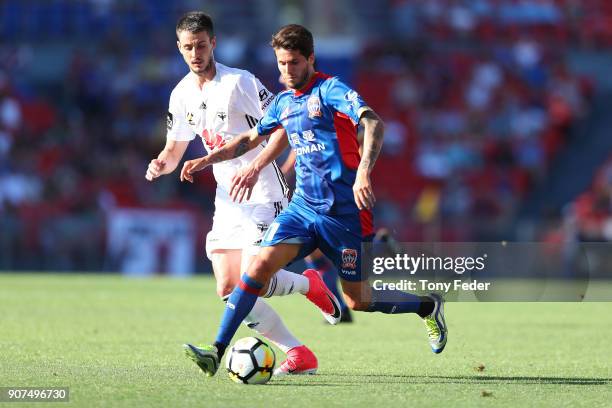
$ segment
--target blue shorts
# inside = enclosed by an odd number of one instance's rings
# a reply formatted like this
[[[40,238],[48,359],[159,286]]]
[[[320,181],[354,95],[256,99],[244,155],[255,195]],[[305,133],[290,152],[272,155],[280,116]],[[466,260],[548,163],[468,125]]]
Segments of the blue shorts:
[[[294,196],[290,204],[274,221],[270,226],[260,245],[265,246],[273,246],[281,243],[300,244],[300,250],[295,259],[302,259],[318,248],[336,265],[340,277],[348,281],[363,281],[361,270],[361,243],[371,241],[373,236],[372,217],[371,212],[364,210],[346,214],[319,214],[306,204],[303,199]]]

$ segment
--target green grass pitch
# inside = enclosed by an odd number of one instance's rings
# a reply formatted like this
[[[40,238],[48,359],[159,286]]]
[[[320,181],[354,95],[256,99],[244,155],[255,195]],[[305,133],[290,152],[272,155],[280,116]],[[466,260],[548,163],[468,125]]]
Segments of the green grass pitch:
[[[231,382],[222,367],[215,378],[206,378],[183,354],[181,344],[213,339],[222,310],[211,278],[177,279],[132,279],[102,275],[0,274],[0,386],[70,386],[70,403],[57,403],[57,406],[107,407],[112,406],[145,407],[340,407],[410,406],[419,407],[543,407],[610,406],[612,399],[612,303],[448,303],[446,310],[450,333],[447,348],[440,356],[430,353],[423,324],[413,315],[357,314],[355,324],[332,327],[323,323],[320,313],[300,295],[271,300],[291,330],[317,353],[321,364],[317,375],[275,379],[263,386],[245,386]],[[252,334],[244,326],[235,339]],[[278,361],[284,356],[277,351]]]

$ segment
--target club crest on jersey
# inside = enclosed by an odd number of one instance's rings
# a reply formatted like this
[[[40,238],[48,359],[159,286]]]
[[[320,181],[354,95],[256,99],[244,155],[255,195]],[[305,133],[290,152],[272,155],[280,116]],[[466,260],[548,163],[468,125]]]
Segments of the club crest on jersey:
[[[216,115],[221,121],[225,121],[225,120],[227,117],[227,113],[223,112],[224,111],[220,111],[216,113]]]
[[[204,100],[199,107],[200,110],[206,110],[207,108],[206,102]]]
[[[168,111],[167,113],[166,122],[167,130],[171,130],[173,126],[174,122],[172,113]]]
[[[189,112],[188,112],[186,117],[189,125],[195,125],[195,122],[193,120],[194,116],[193,113]]]
[[[318,97],[313,95],[308,99],[307,103],[307,107],[309,114],[309,118],[319,117],[323,114],[321,114],[320,101]]]
[[[311,130],[306,130],[302,132],[302,136],[306,142],[311,142],[315,141],[315,136],[313,131]]]
[[[346,248],[342,250],[341,259],[342,257],[342,269],[355,269],[357,265],[356,266],[357,258],[357,249]]]

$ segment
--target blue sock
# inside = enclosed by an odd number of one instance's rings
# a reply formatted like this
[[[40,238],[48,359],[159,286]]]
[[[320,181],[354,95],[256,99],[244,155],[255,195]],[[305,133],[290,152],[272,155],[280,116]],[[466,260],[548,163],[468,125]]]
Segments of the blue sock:
[[[263,285],[244,274],[238,284],[228,298],[225,309],[217,335],[215,343],[226,347],[229,343],[243,320],[251,311],[259,295],[259,293]]]
[[[324,257],[320,257],[311,261],[306,259],[305,261],[307,268],[314,269],[318,270],[322,274],[322,278],[324,282],[330,291],[335,295],[339,302],[340,306],[342,310],[346,310],[347,306],[344,301],[343,297],[339,291],[338,284],[338,275],[336,270],[332,263],[328,259]]]
[[[372,300],[366,312],[381,312],[387,314],[418,313],[421,305],[421,297],[417,295],[412,294],[397,290],[376,290],[372,289]]]

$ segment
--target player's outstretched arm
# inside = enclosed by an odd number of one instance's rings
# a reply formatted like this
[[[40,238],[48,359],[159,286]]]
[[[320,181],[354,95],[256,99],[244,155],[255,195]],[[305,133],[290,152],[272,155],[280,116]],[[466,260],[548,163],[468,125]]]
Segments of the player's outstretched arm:
[[[152,181],[162,175],[171,173],[175,170],[183,156],[190,141],[177,141],[168,139],[164,148],[155,159],[151,160],[146,171],[145,177],[148,181]]]
[[[363,127],[363,143],[361,160],[357,171],[355,183],[353,189],[355,201],[359,209],[372,209],[376,201],[373,191],[370,176],[383,144],[384,132],[384,123],[376,113],[372,110],[368,108],[361,116],[360,123]]]
[[[180,181],[188,181],[193,183],[193,173],[200,171],[210,165],[233,159],[242,155],[251,150],[261,143],[261,139],[257,132],[256,127],[248,131],[237,136],[222,147],[215,150],[207,155],[197,159],[186,161],[183,166],[180,176]]]
[[[249,200],[253,189],[258,179],[259,173],[285,150],[288,145],[285,129],[281,128],[272,133],[266,146],[249,165],[242,168],[232,178],[230,190],[230,195],[233,201],[242,202],[244,199]]]

